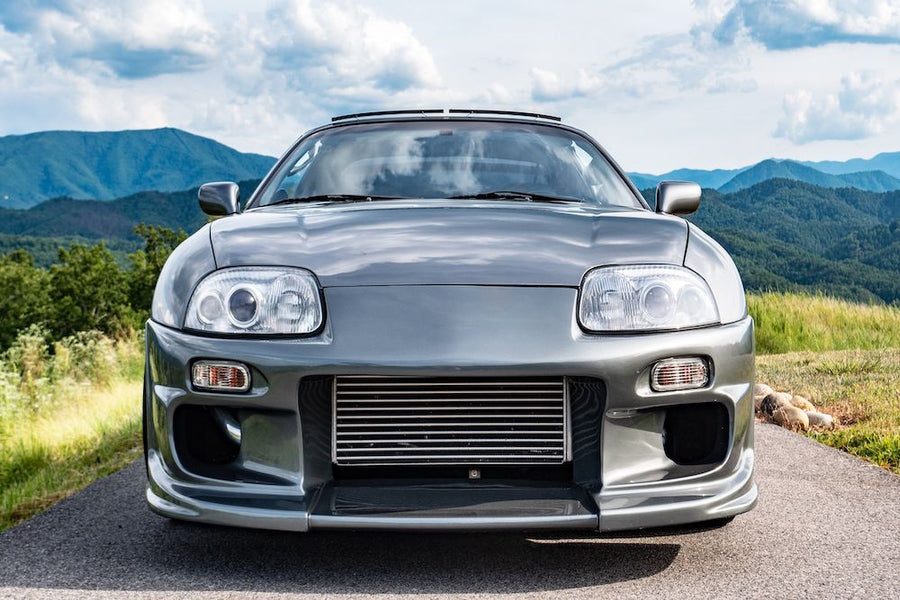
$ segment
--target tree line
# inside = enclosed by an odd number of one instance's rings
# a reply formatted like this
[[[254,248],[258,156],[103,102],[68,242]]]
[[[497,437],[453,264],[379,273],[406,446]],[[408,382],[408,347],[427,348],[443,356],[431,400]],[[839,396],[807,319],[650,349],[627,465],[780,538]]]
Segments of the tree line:
[[[143,248],[128,255],[129,266],[121,267],[108,247],[102,242],[92,245],[76,243],[58,250],[58,262],[47,268],[37,266],[33,255],[26,250],[18,249],[0,256],[0,350],[8,348],[16,338],[18,332],[33,324],[39,325],[52,340],[58,340],[82,331],[98,331],[113,337],[119,337],[141,328],[149,316],[154,288],[162,266],[174,248],[187,237],[186,233],[155,225],[139,224],[133,230],[143,241]]]

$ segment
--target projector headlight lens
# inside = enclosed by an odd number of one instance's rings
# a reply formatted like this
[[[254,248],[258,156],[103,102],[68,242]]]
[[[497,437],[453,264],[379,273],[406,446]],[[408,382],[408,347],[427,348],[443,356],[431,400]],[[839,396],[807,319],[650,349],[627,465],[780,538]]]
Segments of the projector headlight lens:
[[[259,306],[258,293],[254,290],[245,286],[238,286],[229,292],[228,297],[228,307],[229,315],[235,325],[245,328],[253,325],[258,317],[258,310]]]

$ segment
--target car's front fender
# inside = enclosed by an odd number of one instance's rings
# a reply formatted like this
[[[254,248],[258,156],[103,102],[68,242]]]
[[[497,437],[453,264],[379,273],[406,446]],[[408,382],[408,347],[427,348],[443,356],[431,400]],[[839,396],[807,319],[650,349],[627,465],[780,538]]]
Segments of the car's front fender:
[[[727,252],[712,238],[690,222],[688,241],[684,262],[684,266],[693,270],[705,279],[714,295],[718,306],[721,323],[725,324],[736,322],[747,316],[746,300],[740,275],[733,261]]]
[[[210,239],[209,225],[206,225],[183,242],[174,250],[161,271],[153,296],[151,317],[154,321],[170,327],[181,328],[183,323],[188,303],[195,287],[201,278],[216,268],[216,262],[214,257]]]

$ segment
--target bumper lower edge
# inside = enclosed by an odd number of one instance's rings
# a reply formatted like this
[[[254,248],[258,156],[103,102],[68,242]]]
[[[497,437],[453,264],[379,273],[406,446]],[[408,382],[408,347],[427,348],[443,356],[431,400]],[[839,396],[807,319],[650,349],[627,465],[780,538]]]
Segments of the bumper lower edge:
[[[164,469],[158,456],[151,452],[148,458],[148,482],[146,496],[149,507],[156,513],[166,517],[218,525],[302,532],[309,531],[308,507],[303,499],[289,499],[283,496],[263,499],[234,494],[234,499],[224,495],[217,497],[205,485],[197,497],[179,492],[176,488],[188,489],[185,485],[172,479]],[[240,497],[244,502],[240,506],[229,501]],[[246,506],[251,500],[257,506]]]
[[[756,504],[758,496],[758,486],[753,480],[754,450],[744,449],[736,470],[729,475],[710,483],[699,485],[688,483],[678,483],[654,489],[651,494],[642,489],[647,486],[637,486],[633,489],[606,489],[595,495],[600,511],[600,531],[617,531],[661,527],[720,519],[734,516],[751,510]]]
[[[166,473],[158,461],[151,460],[150,479],[146,494],[151,510],[167,517],[220,525],[301,532],[312,530],[474,531],[527,530],[586,530],[607,532],[686,524],[730,517],[748,511],[756,504],[758,489],[752,479],[753,455],[751,450],[743,456],[738,470],[715,484],[715,489],[701,489],[688,483],[672,484],[663,493],[659,490],[602,491],[593,497],[599,504],[561,497],[545,502],[545,511],[534,511],[534,501],[516,505],[515,496],[527,497],[527,490],[515,490],[507,501],[477,503],[452,507],[394,512],[382,511],[371,514],[342,514],[334,509],[333,495],[326,488],[313,506],[307,506],[305,502],[276,497],[257,503],[257,507],[235,504],[232,498],[204,495],[203,499],[178,492],[173,487],[180,487]],[[280,507],[294,505],[289,509]]]

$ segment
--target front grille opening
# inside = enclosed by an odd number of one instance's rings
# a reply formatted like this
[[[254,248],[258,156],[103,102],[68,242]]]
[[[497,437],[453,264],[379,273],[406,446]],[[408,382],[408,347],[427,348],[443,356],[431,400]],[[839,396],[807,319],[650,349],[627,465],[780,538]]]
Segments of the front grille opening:
[[[334,379],[334,416],[333,461],[337,466],[438,465],[458,466],[562,464],[569,459],[566,383],[564,377],[508,378],[491,377],[465,378],[339,376]]]
[[[721,403],[706,403],[667,407],[664,424],[664,449],[667,457],[677,464],[684,465],[702,465],[720,463],[726,458],[730,433],[730,422],[728,410]]]

